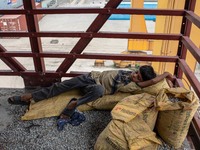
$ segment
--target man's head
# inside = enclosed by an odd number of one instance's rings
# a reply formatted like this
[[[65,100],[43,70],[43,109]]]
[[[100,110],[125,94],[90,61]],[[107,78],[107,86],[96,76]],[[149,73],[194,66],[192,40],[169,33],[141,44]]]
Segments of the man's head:
[[[142,66],[139,68],[139,74],[140,74],[143,81],[151,80],[152,79],[156,77],[156,74],[152,66],[146,65]]]

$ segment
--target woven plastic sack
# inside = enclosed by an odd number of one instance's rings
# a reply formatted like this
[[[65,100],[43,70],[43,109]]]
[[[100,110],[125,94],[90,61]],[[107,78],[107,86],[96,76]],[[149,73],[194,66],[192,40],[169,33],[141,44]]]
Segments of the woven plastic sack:
[[[158,149],[159,145],[161,144],[160,140],[156,137],[156,135],[142,119],[142,118],[137,116],[137,117],[128,123],[124,123],[121,121],[116,120],[112,120],[98,137],[94,147],[95,150],[137,150],[141,149],[146,150],[154,150]]]
[[[42,118],[47,117],[58,116],[67,104],[71,98],[75,97],[77,98],[81,96],[81,93],[77,90],[71,90],[73,91],[66,92],[57,96],[35,103],[31,103],[30,108],[29,106],[29,111],[26,112],[24,116],[21,117],[22,120],[29,120]],[[85,111],[94,109],[105,110],[111,110],[118,102],[124,98],[133,94],[134,93],[130,93],[118,92],[112,95],[104,95],[103,97],[89,103],[79,106],[78,109],[80,111]],[[147,87],[142,90],[149,92],[150,93],[156,94],[161,88],[165,87],[167,83],[163,81],[160,82],[152,86]]]
[[[152,131],[154,127],[156,120],[158,111],[153,107],[153,105],[155,101],[155,96],[145,93],[142,94],[139,94],[127,97],[120,101],[114,108],[111,113],[113,118],[112,120],[98,138],[95,145],[95,149],[98,150],[104,150],[111,149],[115,150],[120,149],[118,150],[129,149],[133,150],[140,149],[146,149],[148,150],[157,149],[159,145],[161,142],[156,138],[156,134]]]
[[[128,122],[134,118],[138,115],[140,114],[149,108],[152,108],[156,99],[155,96],[145,93],[141,93],[143,94],[138,94],[130,96],[127,97],[122,100],[115,106],[111,112],[113,119],[118,120],[120,120],[124,122]],[[157,116],[154,117],[157,118]],[[152,118],[149,119],[152,120]],[[146,112],[145,114],[147,115]],[[157,111],[156,112],[157,114]]]
[[[113,95],[108,95],[104,96],[101,98],[99,98],[99,99],[89,103],[87,105],[93,108],[103,110],[109,110],[113,109],[116,104],[121,100],[126,97],[134,94],[145,93],[151,94],[152,95],[156,95],[161,89],[165,88],[169,88],[169,86],[167,82],[166,83],[166,79],[163,79],[163,80],[154,85],[143,88],[140,90],[138,90],[133,93],[128,93],[124,91],[125,92],[118,92]]]
[[[80,94],[78,90],[71,90],[73,91],[66,92],[57,96],[47,99],[40,101],[36,103],[33,100],[31,103],[29,107],[29,110],[20,118],[23,120],[29,120],[42,118],[56,116],[60,115],[60,114],[66,106],[70,100],[71,99],[75,97],[80,97]],[[93,109],[88,107],[87,109]]]
[[[112,110],[117,103],[121,100],[128,96],[132,95],[133,94],[129,93],[118,92],[112,95],[104,95],[103,97],[96,100],[88,103],[87,105],[95,109],[102,110]]]
[[[165,88],[169,88],[169,86],[166,80],[167,79],[163,79],[163,80],[159,82],[156,84],[143,88],[142,87],[142,92],[147,93],[154,95],[156,95],[160,92],[159,91]]]
[[[166,143],[171,145],[177,148],[181,147],[182,144],[187,135],[190,124],[193,117],[199,105],[199,101],[198,100],[192,91],[184,89],[185,88],[167,88],[169,89],[164,89],[160,91],[157,97],[156,106],[159,111],[159,113],[156,124],[156,129],[159,135]]]
[[[21,118],[23,120],[29,120],[43,118],[47,117],[58,116],[66,106],[71,98],[75,97],[77,98],[81,97],[81,93],[77,90],[71,90],[73,91],[66,92],[57,96],[47,99],[37,102],[38,103],[33,102],[30,104],[29,109]],[[112,95],[105,95],[101,98],[100,98],[95,101],[91,102],[87,104],[80,105],[78,108],[79,111],[86,111],[96,109],[110,109],[110,110],[122,99],[132,94],[128,93],[116,93]]]
[[[111,122],[107,125],[107,126],[101,133],[98,137],[94,146],[94,150],[120,150],[119,147],[118,147],[112,143],[112,142],[108,137],[107,139],[109,132],[109,125]],[[121,150],[123,150],[122,148]]]

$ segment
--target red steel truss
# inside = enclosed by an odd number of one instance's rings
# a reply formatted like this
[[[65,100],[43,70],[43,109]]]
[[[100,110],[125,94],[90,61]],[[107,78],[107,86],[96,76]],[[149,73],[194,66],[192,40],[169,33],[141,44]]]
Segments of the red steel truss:
[[[24,9],[0,10],[0,14],[12,14],[14,15],[21,14],[26,16],[26,21],[28,29],[28,32],[0,32],[0,37],[29,37],[31,48],[31,52],[17,51],[7,51],[0,43],[0,58],[6,65],[10,67],[12,71],[8,70],[0,70],[0,75],[13,76],[20,76],[24,79],[25,87],[42,86],[47,85],[52,82],[60,81],[62,77],[71,77],[84,73],[75,71],[68,73],[66,73],[72,64],[78,59],[93,59],[116,60],[133,60],[161,62],[171,62],[176,64],[175,67],[174,74],[176,77],[176,85],[182,86],[182,74],[184,73],[199,98],[200,98],[200,83],[188,65],[185,60],[187,51],[190,51],[199,64],[200,62],[200,49],[193,43],[189,37],[190,36],[191,26],[193,24],[200,28],[200,17],[194,13],[194,11],[196,0],[185,0],[185,8],[181,10],[153,9],[126,9],[120,8],[116,9],[118,5],[123,1],[121,0],[111,0],[106,4],[104,8],[73,8],[51,9],[35,9],[35,0],[23,0]],[[163,56],[151,55],[143,56],[133,55],[101,53],[83,53],[84,50],[93,38],[99,38],[138,39],[174,40],[179,42],[177,53],[177,56]],[[153,15],[176,16],[183,16],[182,25],[180,33],[178,34],[137,33],[111,32],[99,32],[100,29],[112,14],[138,14]],[[52,32],[39,31],[38,22],[36,15],[38,14],[98,14],[97,16],[85,32]],[[69,53],[65,52],[42,52],[42,46],[40,37],[76,37],[80,39]],[[200,117],[196,114],[191,125],[189,135],[196,148],[200,150]],[[58,68],[54,71],[49,71],[45,69],[44,58],[64,58],[64,60]],[[28,70],[13,57],[33,57],[35,70]]]

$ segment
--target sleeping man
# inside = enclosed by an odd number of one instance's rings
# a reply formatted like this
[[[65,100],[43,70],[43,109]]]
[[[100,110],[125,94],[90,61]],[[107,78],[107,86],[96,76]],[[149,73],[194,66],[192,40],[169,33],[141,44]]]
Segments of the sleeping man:
[[[96,71],[93,71],[87,74],[82,75],[57,83],[52,84],[50,87],[45,87],[31,93],[26,93],[20,96],[14,96],[7,99],[10,104],[29,105],[32,98],[36,102],[55,96],[73,89],[80,89],[84,93],[82,97],[78,98],[74,98],[70,100],[70,101],[60,115],[59,118],[64,119],[70,118],[74,113],[76,108],[81,105],[95,100],[105,95],[111,95],[119,91],[122,92],[134,92],[139,90],[145,87],[150,86],[159,82],[165,78],[173,82],[174,78],[172,76],[169,72],[165,72],[161,75],[157,75],[152,67],[148,65],[144,65],[139,68],[138,71],[113,70],[100,72]]]

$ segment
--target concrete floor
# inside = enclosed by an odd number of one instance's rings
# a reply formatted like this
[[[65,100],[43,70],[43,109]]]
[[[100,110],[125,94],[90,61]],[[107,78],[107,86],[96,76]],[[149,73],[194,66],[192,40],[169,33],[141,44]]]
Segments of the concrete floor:
[[[86,117],[86,121],[81,124],[81,125],[73,127],[72,125],[66,125],[63,131],[58,131],[56,126],[56,122],[57,118],[53,117],[40,119],[27,121],[21,121],[20,117],[24,114],[28,107],[26,106],[21,106],[11,105],[7,103],[7,98],[14,95],[19,95],[25,92],[24,89],[0,89],[0,123],[0,150],[28,150],[26,149],[33,150],[92,150],[98,136],[103,130],[111,119],[110,112],[108,111],[92,111],[84,113]]]
[[[63,131],[57,131],[56,122],[56,117],[45,118],[27,121],[20,121],[21,116],[25,113],[28,107],[24,106],[11,105],[7,103],[8,97],[16,95],[20,95],[25,92],[30,92],[23,89],[10,88],[8,89],[4,88],[0,88],[0,93],[0,150],[53,150],[93,150],[94,145],[99,135],[107,125],[111,119],[110,111],[90,111],[84,112],[87,120],[80,125],[76,127],[70,125],[66,125]],[[187,140],[185,140],[182,146],[179,150],[192,150],[189,145]],[[174,150],[174,148],[164,143],[158,150]]]

